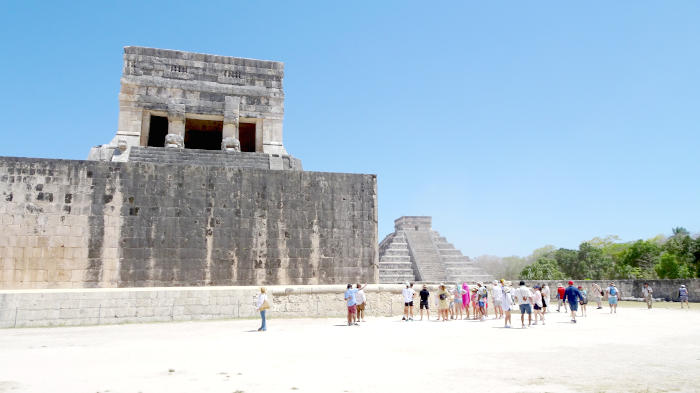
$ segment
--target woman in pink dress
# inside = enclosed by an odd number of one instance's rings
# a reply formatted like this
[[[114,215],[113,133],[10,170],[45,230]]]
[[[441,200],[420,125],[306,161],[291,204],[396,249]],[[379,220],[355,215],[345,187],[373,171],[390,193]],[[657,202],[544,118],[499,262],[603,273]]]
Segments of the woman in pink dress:
[[[470,315],[469,307],[470,305],[471,294],[470,289],[466,282],[462,283],[462,288],[464,291],[462,295],[463,302],[462,305],[465,308],[466,312],[466,318],[469,319]]]

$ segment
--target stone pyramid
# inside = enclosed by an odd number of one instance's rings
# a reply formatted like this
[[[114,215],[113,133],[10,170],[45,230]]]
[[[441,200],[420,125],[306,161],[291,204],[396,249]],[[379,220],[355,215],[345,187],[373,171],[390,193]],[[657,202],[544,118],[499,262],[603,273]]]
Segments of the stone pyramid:
[[[493,279],[468,257],[464,255],[436,231],[432,230],[432,219],[428,216],[404,216],[395,220],[395,232],[388,235],[379,245],[379,283],[398,283],[408,281],[437,282],[465,282],[486,281]]]

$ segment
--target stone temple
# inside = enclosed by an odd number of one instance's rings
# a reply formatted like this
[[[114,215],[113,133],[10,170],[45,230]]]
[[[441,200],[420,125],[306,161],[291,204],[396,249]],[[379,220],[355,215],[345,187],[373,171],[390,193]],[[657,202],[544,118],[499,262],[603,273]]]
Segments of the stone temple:
[[[432,230],[432,218],[428,216],[404,216],[395,220],[395,231],[384,238],[379,246],[379,280],[383,283],[396,283],[408,281],[437,282],[468,282],[487,281],[493,278],[477,266],[469,257],[464,255],[436,231]]]
[[[287,154],[282,138],[284,106],[283,63],[141,47],[126,47],[119,99],[119,122],[112,142],[91,149],[87,161],[8,157],[0,157],[0,221],[4,230],[0,238],[0,289],[107,287],[305,284],[329,284],[378,281],[377,188],[375,175],[302,171],[301,161]]]

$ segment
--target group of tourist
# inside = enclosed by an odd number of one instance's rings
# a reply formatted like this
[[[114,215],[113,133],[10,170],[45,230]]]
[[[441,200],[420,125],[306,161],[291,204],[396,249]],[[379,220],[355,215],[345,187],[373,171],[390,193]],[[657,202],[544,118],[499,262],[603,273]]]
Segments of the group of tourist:
[[[522,328],[545,323],[545,318],[551,294],[548,284],[536,285],[532,288],[528,287],[524,281],[520,281],[518,287],[514,288],[511,282],[503,279],[499,281],[494,280],[491,285],[485,285],[482,281],[471,287],[466,283],[458,283],[451,288],[441,282],[433,302],[438,310],[437,321],[470,319],[483,321],[488,318],[490,305],[493,311],[494,319],[504,319],[504,328],[511,328],[511,311],[517,307],[520,311]],[[559,283],[555,294],[558,313],[563,308],[565,313],[570,311],[572,323],[577,323],[576,317],[580,308],[582,316],[586,316],[589,294],[597,304],[597,309],[602,309],[602,299],[607,296],[611,314],[615,314],[621,293],[614,282],[610,282],[608,287],[603,289],[596,283],[591,284],[591,294],[581,286],[575,286],[573,281],[569,281],[567,287]],[[402,321],[414,321],[414,300],[418,297],[419,302],[420,320],[423,320],[424,312],[430,321],[430,299],[432,295],[425,284],[418,293],[413,289],[414,283],[406,282],[401,294],[404,306]],[[359,326],[359,322],[365,322],[365,311],[367,299],[363,289],[368,285],[359,283],[354,286],[348,283],[344,296],[347,308],[347,326]],[[262,323],[258,331],[266,331],[266,310],[270,308],[264,286],[257,297],[256,309],[260,312]],[[641,293],[649,309],[653,306],[653,288],[645,282]],[[688,300],[689,294],[685,285],[681,285],[678,291],[681,308],[689,308]],[[527,326],[524,321],[527,314]]]

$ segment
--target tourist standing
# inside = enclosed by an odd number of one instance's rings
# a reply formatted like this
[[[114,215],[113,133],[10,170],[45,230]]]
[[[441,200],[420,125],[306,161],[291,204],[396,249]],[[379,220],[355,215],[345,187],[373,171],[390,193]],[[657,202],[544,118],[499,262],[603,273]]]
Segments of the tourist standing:
[[[478,309],[478,287],[474,287],[470,289],[472,293],[471,296],[471,301],[473,318],[474,320],[478,319],[479,312]]]
[[[486,314],[486,309],[485,311],[487,296],[487,288],[483,285],[482,281],[477,283],[478,287],[478,292],[477,290],[478,298],[477,300],[478,302],[479,311],[480,315],[480,319],[481,321],[485,320]]]
[[[260,312],[261,320],[261,325],[258,331],[266,331],[266,311],[271,307],[267,299],[266,288],[260,287],[260,292],[257,297],[256,308]]]
[[[449,299],[450,295],[446,288],[444,284],[440,284],[438,295],[439,303],[439,314],[438,321],[441,315],[443,321],[447,321],[448,317]]]
[[[495,319],[499,319],[503,317],[502,300],[502,291],[498,281],[494,280],[492,284],[492,302],[494,309]]]
[[[512,288],[510,287],[509,282],[501,282],[502,300],[502,309],[504,313],[504,328],[510,328],[512,324],[511,317],[511,292]]]
[[[560,312],[560,308],[563,306],[566,313],[566,304],[564,301],[565,289],[561,283],[559,283],[558,286],[557,291],[557,295],[558,305],[557,312]]]
[[[463,291],[461,286],[458,282],[453,292],[454,300],[454,319],[457,319],[457,314],[459,314],[459,320],[463,319],[463,297],[462,299]]]
[[[357,317],[357,321],[365,322],[364,316],[365,316],[366,297],[364,292],[364,288],[368,285],[363,286],[358,282],[356,285],[357,290],[356,297]]]
[[[543,313],[549,312],[547,310],[548,304],[550,301],[550,297],[551,293],[548,284],[544,283],[542,290],[543,304]]]
[[[541,288],[539,285],[535,285],[534,289],[535,291],[533,297],[535,320],[534,325],[538,325],[538,316],[541,320],[543,325],[545,324],[544,318],[543,303],[543,297],[541,292]]]
[[[582,317],[585,317],[587,314],[588,294],[587,290],[585,290],[582,286],[578,286],[578,289],[581,295],[581,301],[580,299],[579,303],[581,306],[582,313]]]
[[[449,300],[448,310],[450,319],[455,319],[455,302],[453,294],[454,293],[454,289],[450,287],[449,286],[448,291],[450,293]]]
[[[402,320],[409,321],[413,321],[413,299],[415,295],[415,292],[412,287],[412,283],[406,282],[405,287],[402,292],[404,303],[404,315]]]
[[[685,285],[681,285],[679,289],[679,299],[681,303],[681,308],[683,309],[684,307],[684,303],[688,310],[689,308],[689,294],[688,290]]]
[[[347,303],[347,315],[348,327],[353,325],[360,326],[357,322],[357,304],[356,295],[358,290],[352,288],[352,284],[347,284],[347,290],[345,291],[344,298]]]
[[[653,290],[646,281],[643,285],[642,292],[643,297],[647,305],[648,309],[652,309],[653,297]]]
[[[597,283],[593,283],[592,285],[592,289],[593,295],[597,304],[597,309],[602,309],[602,299],[604,295],[604,291],[601,288]]]
[[[565,290],[564,301],[568,302],[569,308],[571,312],[571,316],[572,318],[571,322],[576,324],[576,315],[578,308],[579,301],[581,300],[581,295],[578,289],[574,285],[573,281],[569,281],[568,284],[569,285]]]
[[[470,312],[471,294],[469,286],[465,281],[462,285],[463,292],[462,296],[463,302],[463,306],[465,310],[466,315],[466,319],[470,319]]]
[[[616,313],[617,306],[618,302],[618,298],[620,297],[620,292],[616,287],[614,283],[615,282],[610,282],[609,286],[607,290],[608,301],[610,309],[610,313]]]
[[[524,317],[527,312],[528,316],[528,326],[531,326],[532,320],[532,311],[531,304],[532,294],[529,288],[525,284],[521,279],[519,288],[516,291],[515,295],[518,301],[520,311],[521,315],[521,320],[522,328],[525,328],[524,321]]]
[[[422,322],[423,318],[423,311],[425,308],[427,315],[427,319],[430,320],[429,302],[429,298],[430,294],[427,288],[427,285],[424,284],[419,294],[420,301],[419,305],[420,311],[420,319]]]

